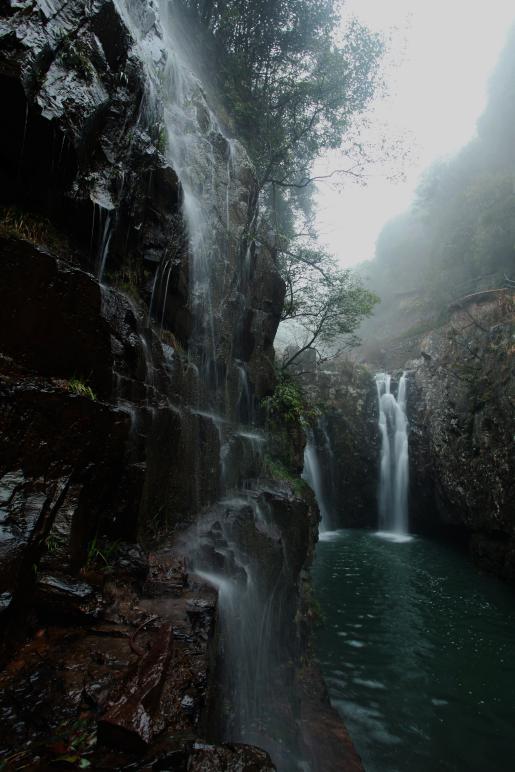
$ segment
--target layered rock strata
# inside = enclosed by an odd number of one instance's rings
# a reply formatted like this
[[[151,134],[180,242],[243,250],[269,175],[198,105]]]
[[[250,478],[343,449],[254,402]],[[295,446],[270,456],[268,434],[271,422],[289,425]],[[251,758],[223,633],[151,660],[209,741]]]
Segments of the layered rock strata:
[[[213,558],[220,530],[231,529],[241,553],[264,567],[263,594],[272,571],[284,605],[273,629],[287,656],[277,672],[291,687],[283,706],[290,750],[272,749],[287,770],[293,749],[316,769],[343,769],[359,763],[348,740],[345,756],[324,767],[324,745],[345,733],[338,724],[313,737],[301,716],[309,713],[309,698],[301,693],[301,664],[309,658],[309,605],[306,599],[307,574],[316,537],[318,513],[313,501],[288,484],[265,480],[259,400],[274,388],[273,345],[285,288],[271,259],[259,246],[256,181],[244,150],[214,123],[200,86],[194,84],[195,128],[208,151],[214,177],[212,211],[225,214],[217,224],[207,272],[209,315],[197,316],[200,285],[192,270],[192,234],[184,219],[186,183],[166,152],[164,108],[145,53],[164,68],[167,55],[158,4],[104,0],[6,0],[0,4],[0,80],[12,107],[3,126],[0,159],[2,180],[0,320],[0,611],[2,622],[2,757],[8,769],[47,767],[60,762],[103,769],[273,770],[268,754],[247,744],[224,744],[231,721],[236,719],[237,687],[222,685],[221,654],[233,630],[220,624],[220,600],[211,582],[200,579],[190,536],[204,531]],[[221,725],[219,708],[224,699],[234,704]],[[250,503],[256,498],[267,514],[262,522]],[[247,496],[241,508],[229,503],[235,496]],[[318,693],[319,713],[330,709]],[[209,357],[200,344],[208,339]]]

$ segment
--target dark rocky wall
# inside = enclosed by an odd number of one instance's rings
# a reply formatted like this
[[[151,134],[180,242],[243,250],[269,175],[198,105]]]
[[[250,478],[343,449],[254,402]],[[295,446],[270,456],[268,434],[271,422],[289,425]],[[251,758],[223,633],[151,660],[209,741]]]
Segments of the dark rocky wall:
[[[377,492],[380,443],[378,428],[377,393],[373,375],[368,369],[355,365],[346,359],[325,366],[314,372],[314,377],[306,376],[307,387],[312,401],[321,403],[322,415],[313,432],[321,467],[325,497],[331,511],[331,524],[335,527],[375,527],[377,523]]]
[[[231,486],[241,487],[263,470],[235,430],[227,441],[214,417],[201,408],[208,387],[187,352],[192,332],[188,256],[177,176],[164,159],[160,146],[161,106],[148,100],[144,68],[113,0],[1,0],[0,5],[0,81],[11,107],[0,129],[1,218],[0,349],[0,587],[1,650],[0,752],[7,769],[48,768],[64,756],[77,767],[85,760],[98,769],[273,770],[267,754],[252,747],[205,744],[206,737],[221,740],[216,732],[218,619],[216,593],[188,570],[187,557],[179,539],[224,493],[222,441],[232,448]],[[271,259],[243,234],[257,207],[256,186],[248,159],[242,163],[229,215],[237,233],[220,272],[217,352],[221,397],[232,421],[238,418],[242,367],[249,376],[247,414],[274,388],[273,345],[285,288]],[[261,480],[257,485],[266,502],[277,538],[272,546],[285,582],[281,626],[291,660],[286,664],[297,698],[287,706],[289,731],[318,770],[360,769],[351,743],[329,707],[317,669],[308,670],[317,698],[311,702],[299,665],[309,663],[309,605],[306,586],[319,515],[312,499],[288,484]],[[152,2],[141,8],[142,22],[160,38]],[[94,278],[109,240],[108,287]],[[315,737],[301,717],[316,711],[320,719]],[[335,757],[335,736],[346,740],[345,757]],[[157,277],[157,308],[149,309],[151,286]],[[303,438],[299,431],[294,455],[301,455]],[[258,554],[261,535],[247,545]],[[325,742],[334,748],[326,764]],[[149,326],[150,315],[161,323]]]
[[[515,378],[513,352],[513,300],[509,290],[485,295],[475,302],[473,298],[456,307],[449,322],[420,340],[421,358],[407,363],[410,369],[408,399],[410,431],[411,515],[417,528],[429,531],[446,527],[460,530],[469,536],[472,554],[478,565],[512,582],[515,578],[515,459],[513,454]]]

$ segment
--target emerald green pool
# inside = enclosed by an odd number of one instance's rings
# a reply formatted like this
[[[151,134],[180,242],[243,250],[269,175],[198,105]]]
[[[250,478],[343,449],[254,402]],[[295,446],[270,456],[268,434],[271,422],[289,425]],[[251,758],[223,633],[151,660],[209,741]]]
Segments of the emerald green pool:
[[[332,701],[345,720],[367,772],[514,772],[515,768],[515,593],[494,578],[479,575],[466,557],[450,547],[419,537],[398,544],[365,531],[338,531],[319,543],[313,573],[316,594],[325,620],[317,635],[317,650]]]

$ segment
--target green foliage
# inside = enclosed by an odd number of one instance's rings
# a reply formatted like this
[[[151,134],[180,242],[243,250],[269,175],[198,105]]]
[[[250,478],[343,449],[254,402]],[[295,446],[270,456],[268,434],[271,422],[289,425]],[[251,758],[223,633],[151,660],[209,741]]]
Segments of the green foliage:
[[[262,399],[262,405],[266,412],[268,420],[276,424],[295,423],[305,426],[312,424],[320,415],[319,410],[307,402],[298,384],[287,375],[283,374],[278,379],[273,395]]]
[[[319,360],[338,355],[345,349],[356,345],[358,340],[355,334],[363,318],[370,315],[379,298],[365,287],[359,276],[352,271],[339,268],[331,257],[321,250],[305,248],[283,255],[280,264],[287,288],[282,320],[292,323],[292,332],[296,345],[293,353],[286,354],[283,364],[283,369],[299,361],[299,356],[308,349],[315,349]]]
[[[131,264],[125,266],[115,274],[110,276],[111,282],[119,289],[139,304],[142,302],[140,292],[141,278],[141,274],[137,267]]]
[[[379,82],[379,65],[383,52],[383,41],[353,19],[349,21],[343,39],[338,39],[337,33],[340,23],[337,3],[333,0],[230,0],[222,3],[215,0],[184,0],[185,4],[211,32],[222,55],[220,65],[220,83],[236,119],[238,133],[249,149],[256,165],[261,186],[273,181],[278,186],[303,185],[309,177],[313,160],[324,150],[341,147],[345,137],[348,146],[354,118],[365,110],[371,100]]]
[[[297,475],[290,471],[283,461],[275,457],[268,455],[266,455],[264,459],[264,473],[271,478],[289,483],[294,491],[298,496],[302,496],[303,494],[309,487],[305,481]]]
[[[51,532],[47,538],[45,544],[48,554],[56,554],[61,546],[61,540],[55,535]]]
[[[310,622],[316,626],[320,627],[324,624],[325,620],[321,605],[317,598],[311,581],[304,583],[304,603],[306,610],[306,615]]]
[[[86,569],[96,568],[109,569],[112,564],[113,558],[119,545],[119,541],[112,542],[100,541],[96,535],[88,544],[88,548],[85,566]]]
[[[219,86],[235,119],[237,133],[248,149],[255,165],[268,225],[257,236],[266,245],[286,281],[288,292],[283,319],[295,320],[295,329],[303,332],[299,347],[303,350],[316,346],[319,354],[339,337],[352,335],[363,317],[369,313],[376,300],[349,272],[340,271],[330,257],[317,247],[313,229],[313,163],[323,152],[337,149],[345,160],[336,174],[360,177],[367,153],[360,139],[360,127],[363,116],[380,84],[380,66],[384,51],[384,41],[353,18],[342,20],[340,4],[335,0],[183,0],[183,4],[214,41],[213,54],[219,59]],[[356,340],[349,336],[341,347],[346,347]],[[299,247],[299,232],[304,238]]]
[[[95,74],[95,69],[89,57],[89,50],[86,44],[76,40],[72,40],[66,37],[61,44],[60,55],[61,60],[68,70],[73,70],[84,80],[89,83],[92,81]]]
[[[159,128],[159,132],[157,138],[156,144],[157,148],[160,153],[165,153],[168,143],[168,137],[167,130],[165,126],[161,124]]]
[[[270,477],[288,482],[299,496],[303,496],[305,485],[299,476],[302,465],[302,454],[305,438],[305,428],[313,424],[320,415],[319,409],[309,403],[298,384],[287,374],[280,374],[273,394],[262,400],[262,406],[266,413],[266,427],[268,435],[267,452],[264,461],[264,470]]]
[[[79,378],[71,378],[68,383],[68,387],[69,391],[77,395],[81,396],[86,397],[92,400],[96,400],[96,396],[91,387],[87,385],[84,381]]]
[[[58,727],[52,735],[40,741],[33,742],[29,748],[25,748],[3,758],[0,762],[0,771],[43,768],[65,768],[86,769],[91,767],[91,763],[87,757],[92,752],[97,741],[96,723],[92,718],[82,718],[70,723],[65,722]]]

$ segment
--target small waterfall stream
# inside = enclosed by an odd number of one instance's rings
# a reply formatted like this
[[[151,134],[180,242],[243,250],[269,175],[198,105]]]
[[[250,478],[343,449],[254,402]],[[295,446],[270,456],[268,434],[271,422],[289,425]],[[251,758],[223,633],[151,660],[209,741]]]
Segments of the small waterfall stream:
[[[334,520],[331,514],[330,497],[327,490],[326,478],[331,476],[331,470],[324,469],[324,460],[317,444],[315,430],[308,430],[307,439],[304,455],[304,467],[302,476],[314,492],[316,501],[320,511],[321,518],[319,530],[321,534],[330,531]],[[330,440],[325,423],[321,421],[318,427],[324,441],[326,461],[332,466],[333,453]],[[325,474],[328,470],[329,474]]]
[[[381,531],[402,537],[408,533],[408,427],[406,412],[406,374],[405,371],[399,381],[396,398],[391,391],[391,376],[386,373],[378,373],[375,378],[377,389],[379,409],[379,427],[381,438],[381,449],[379,491],[379,527]]]
[[[310,430],[308,437],[304,453],[304,467],[302,475],[303,478],[313,490],[321,515],[320,532],[329,530],[328,522],[329,520],[328,512],[325,506],[322,485],[322,477],[318,453],[313,434]]]

